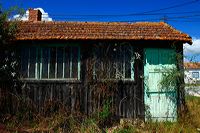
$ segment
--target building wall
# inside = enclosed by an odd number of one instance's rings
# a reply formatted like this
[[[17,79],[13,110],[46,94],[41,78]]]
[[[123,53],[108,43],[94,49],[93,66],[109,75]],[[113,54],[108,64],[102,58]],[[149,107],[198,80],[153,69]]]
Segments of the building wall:
[[[80,112],[84,114],[89,115],[96,111],[101,110],[106,101],[110,101],[110,103],[112,115],[118,118],[140,118],[145,119],[145,111],[150,111],[150,114],[152,109],[146,110],[147,104],[144,100],[144,96],[146,93],[144,87],[148,84],[145,84],[145,77],[144,73],[145,57],[144,49],[149,48],[173,49],[172,46],[173,42],[161,41],[136,41],[132,42],[116,41],[102,41],[72,41],[69,43],[75,43],[79,45],[81,50],[80,55],[80,80],[23,80],[23,93],[31,100],[33,105],[40,111],[43,112],[49,103],[54,103],[60,106],[64,105],[71,113],[76,112]],[[134,62],[134,74],[130,77],[134,76],[134,80],[124,80],[120,79],[114,80],[104,80],[94,79],[90,70],[94,68],[90,66],[95,59],[93,55],[94,48],[100,44],[104,44],[106,51],[108,46],[128,45],[134,46],[134,53],[135,57]],[[25,41],[23,42],[18,42],[18,50],[20,51],[25,46],[48,46],[52,45],[65,44],[69,42],[63,41],[60,42],[56,41],[44,41],[46,42],[38,41]],[[158,100],[159,104],[154,102],[156,108],[160,108],[160,112],[163,110],[161,108],[165,106],[164,102]],[[154,118],[159,117],[166,117],[159,114]],[[175,107],[174,109],[175,113],[177,111]],[[117,49],[113,48],[114,52]],[[156,83],[159,84],[159,81]],[[177,100],[177,96],[175,99]]]
[[[184,74],[185,72],[185,76],[184,79],[185,83],[189,84],[198,83],[200,80],[200,69],[185,69]]]

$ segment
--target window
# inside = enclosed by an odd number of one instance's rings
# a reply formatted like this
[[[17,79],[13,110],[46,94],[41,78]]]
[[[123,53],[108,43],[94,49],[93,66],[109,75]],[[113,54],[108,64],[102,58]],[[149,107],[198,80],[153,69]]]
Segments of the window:
[[[94,59],[93,78],[96,79],[121,79],[125,80],[127,79],[134,80],[134,50],[132,46],[127,46],[124,45],[120,46],[113,46],[109,45],[108,47],[102,46],[95,48],[94,53]]]
[[[199,72],[192,72],[192,77],[195,78],[199,78]]]
[[[68,47],[33,47],[23,48],[21,54],[21,68],[22,76],[23,78],[34,79],[80,79],[80,48],[76,46],[70,46]]]

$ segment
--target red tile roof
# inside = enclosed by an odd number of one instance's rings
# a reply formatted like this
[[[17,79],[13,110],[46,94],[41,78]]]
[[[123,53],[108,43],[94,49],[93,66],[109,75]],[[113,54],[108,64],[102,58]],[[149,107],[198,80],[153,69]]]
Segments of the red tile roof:
[[[173,28],[169,25],[163,22],[142,22],[132,23],[110,22],[30,22],[26,21],[28,22],[20,22],[18,35],[16,36],[17,40],[44,40],[59,39],[66,40],[73,39],[71,40],[80,39],[87,40],[106,39],[129,40],[167,40],[180,41],[185,42],[192,43],[191,37]]]
[[[189,63],[184,63],[184,67],[187,69],[200,69],[200,62],[187,62]]]

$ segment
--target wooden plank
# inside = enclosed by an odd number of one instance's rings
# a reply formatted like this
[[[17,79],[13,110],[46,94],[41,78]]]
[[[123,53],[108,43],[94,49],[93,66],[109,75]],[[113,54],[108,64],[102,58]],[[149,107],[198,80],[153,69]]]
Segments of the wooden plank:
[[[84,90],[84,110],[85,114],[88,114],[88,109],[87,111],[88,107],[88,86],[85,85]]]
[[[29,79],[30,74],[30,70],[29,72],[30,66],[30,56],[31,58],[30,53],[30,47],[28,50],[28,69],[27,74]]]
[[[65,53],[66,55],[65,51],[66,53],[65,48],[64,46],[63,51],[63,62],[62,60],[63,64],[63,65],[62,69],[63,67],[62,74],[62,78],[65,78],[65,69],[68,69],[66,68],[65,67]]]
[[[71,88],[70,87],[72,86],[69,85],[65,85],[67,86],[67,90],[66,88],[67,92],[65,98],[67,98],[66,103],[66,104],[70,111],[72,110],[70,110],[71,108]]]
[[[36,79],[40,78],[37,76],[39,75],[38,70],[38,48],[36,48],[36,57],[35,70],[35,79]]]
[[[135,80],[134,77],[134,58],[135,60],[134,50],[132,46],[131,48],[131,52],[132,50],[131,55],[132,53],[131,64],[131,79],[134,80]]]
[[[80,65],[81,61],[80,59],[81,57],[80,51],[81,53],[80,48],[79,46],[78,49],[78,80],[80,80],[81,67]]]
[[[70,78],[72,78],[72,70],[73,70],[72,65],[73,61],[72,63],[73,60],[73,56],[72,52],[73,54],[72,47],[70,47]]]
[[[48,80],[50,77],[50,59],[51,57],[50,48],[48,48]]]
[[[73,86],[70,86],[71,94],[71,112],[73,113],[75,110],[75,102],[76,96],[74,91],[75,91]]]
[[[138,90],[134,88],[133,91],[133,117],[136,118],[138,113],[137,112],[137,108],[141,108],[137,106],[137,99],[136,99],[138,95],[137,91]],[[138,105],[140,105],[139,103]]]
[[[39,79],[43,78],[42,77],[42,59],[43,57],[42,52],[42,48],[38,49],[40,50],[40,70]]]
[[[91,96],[92,92],[91,85],[89,89],[88,92],[89,90],[88,95],[88,115],[91,115],[92,111],[92,104],[91,106],[92,97]]]

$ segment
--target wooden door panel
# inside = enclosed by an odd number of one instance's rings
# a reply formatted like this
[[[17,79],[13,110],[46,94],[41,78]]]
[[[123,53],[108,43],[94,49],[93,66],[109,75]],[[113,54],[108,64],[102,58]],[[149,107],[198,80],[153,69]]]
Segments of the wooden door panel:
[[[169,69],[171,69],[175,68],[175,61],[174,59],[175,55],[175,51],[172,49],[151,48],[146,48],[148,49],[145,49],[145,61],[144,72],[145,78],[144,82],[145,92],[145,104],[148,108],[149,114],[153,120],[158,120],[160,121],[165,120],[172,121],[176,120],[176,116],[177,116],[176,112],[177,108],[176,93],[175,87],[174,86],[174,90],[168,89],[170,90],[164,89],[163,89],[160,83],[163,78],[163,74],[168,72]],[[146,118],[148,117],[150,116],[146,116]]]

